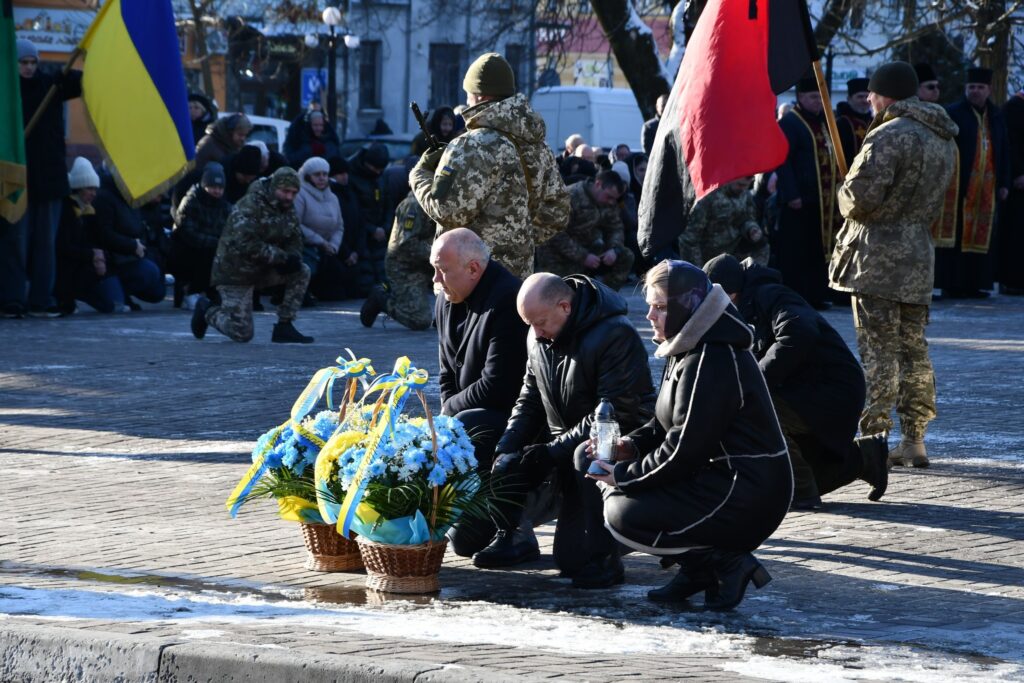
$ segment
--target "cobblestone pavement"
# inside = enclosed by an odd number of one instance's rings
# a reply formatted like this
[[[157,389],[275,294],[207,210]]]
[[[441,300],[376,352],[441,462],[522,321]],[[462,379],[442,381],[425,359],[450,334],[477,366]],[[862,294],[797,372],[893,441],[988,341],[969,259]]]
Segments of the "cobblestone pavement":
[[[228,518],[222,502],[244,470],[256,435],[279,421],[313,370],[331,362],[346,346],[386,367],[400,354],[436,372],[436,335],[408,331],[394,323],[363,329],[355,303],[303,311],[296,326],[318,340],[311,346],[271,345],[272,314],[257,314],[256,339],[248,345],[232,343],[212,332],[202,343],[190,337],[187,315],[165,304],[126,316],[79,315],[59,320],[0,321],[0,469],[3,473],[0,520],[0,625],[40,625],[238,646],[257,645],[313,654],[346,654],[485,668],[498,674],[587,680],[768,677],[781,680],[892,679],[1020,679],[1024,674],[1024,432],[1019,406],[1024,392],[1024,300],[998,297],[980,302],[935,304],[929,335],[938,384],[939,415],[929,435],[930,470],[893,472],[884,502],[868,503],[866,484],[855,484],[828,497],[823,513],[792,513],[758,553],[776,580],[753,594],[734,613],[723,615],[669,609],[645,602],[644,591],[669,579],[650,556],[627,556],[627,585],[611,591],[579,591],[558,577],[550,558],[551,528],[541,529],[542,559],[515,571],[481,571],[449,552],[442,573],[441,596],[399,599],[365,592],[362,575],[306,572],[298,528],[276,519],[270,503],[247,505],[235,521]],[[837,309],[827,316],[853,345],[849,309]],[[631,295],[632,317],[644,331],[642,300]]]

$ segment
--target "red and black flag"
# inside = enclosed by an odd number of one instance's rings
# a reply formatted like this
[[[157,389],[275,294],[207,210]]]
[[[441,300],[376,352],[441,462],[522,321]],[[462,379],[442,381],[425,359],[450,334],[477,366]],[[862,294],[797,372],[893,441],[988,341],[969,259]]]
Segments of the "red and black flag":
[[[685,228],[689,211],[695,201],[715,189],[735,179],[774,169],[783,163],[788,151],[787,141],[776,121],[776,95],[790,89],[818,59],[805,0],[709,0],[696,24],[659,125],[645,180],[639,212],[639,244],[646,257],[655,259]]]

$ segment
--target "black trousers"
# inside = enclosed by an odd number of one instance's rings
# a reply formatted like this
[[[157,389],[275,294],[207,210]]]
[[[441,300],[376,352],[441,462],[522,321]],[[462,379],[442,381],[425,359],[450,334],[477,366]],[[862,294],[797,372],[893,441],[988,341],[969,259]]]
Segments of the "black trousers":
[[[788,403],[773,395],[773,400],[789,451],[794,477],[794,497],[805,498],[827,494],[852,482],[860,476],[862,468],[862,455],[853,441],[843,452],[827,451],[808,425]]]
[[[604,526],[602,496],[595,481],[587,478],[568,460],[548,461],[543,463],[525,464],[520,460],[512,463],[495,490],[500,500],[496,505],[498,513],[492,520],[474,520],[458,525],[449,536],[454,551],[461,556],[470,556],[487,546],[499,527],[511,532],[523,522],[543,523],[543,518],[538,519],[534,507],[546,508],[551,495],[559,497],[553,552],[555,564],[565,574],[574,575],[591,559],[618,551],[617,545]],[[586,444],[580,444],[573,459],[578,459]]]

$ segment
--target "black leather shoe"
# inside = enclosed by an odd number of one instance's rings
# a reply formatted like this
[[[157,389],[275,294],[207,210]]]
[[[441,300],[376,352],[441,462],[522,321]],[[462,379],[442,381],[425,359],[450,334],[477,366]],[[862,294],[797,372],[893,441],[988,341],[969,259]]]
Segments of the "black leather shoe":
[[[717,584],[711,568],[711,550],[693,550],[673,558],[679,563],[680,568],[676,576],[665,586],[648,591],[647,596],[649,600],[656,602],[682,602],[698,592],[704,591],[713,594],[717,591]]]
[[[790,506],[791,510],[804,511],[814,511],[824,509],[823,501],[819,495],[810,495],[808,496],[794,496]]]
[[[211,304],[210,300],[203,295],[196,301],[191,320],[191,330],[194,336],[198,339],[203,339],[208,328],[208,322],[206,318],[206,314]]]
[[[872,488],[868,498],[872,501],[879,501],[886,491],[888,480],[888,450],[886,437],[882,434],[870,437],[862,437],[854,440],[862,457],[862,470],[859,478],[869,484]]]
[[[540,554],[537,542],[531,528],[528,533],[521,530],[512,531],[506,530],[499,530],[489,546],[474,555],[473,564],[480,568],[496,568],[512,566],[537,559]]]
[[[590,561],[572,578],[572,587],[584,589],[597,589],[606,588],[624,583],[624,567],[617,553],[611,554],[595,558]]]
[[[295,328],[291,321],[283,321],[275,324],[273,330],[271,341],[277,343],[297,343],[308,344],[314,342],[314,337],[303,335]]]
[[[752,581],[757,588],[761,588],[771,582],[771,576],[751,553],[719,550],[714,552],[712,559],[712,566],[717,585],[717,594],[705,594],[705,609],[720,611],[727,611],[733,609],[742,601],[748,584]]]

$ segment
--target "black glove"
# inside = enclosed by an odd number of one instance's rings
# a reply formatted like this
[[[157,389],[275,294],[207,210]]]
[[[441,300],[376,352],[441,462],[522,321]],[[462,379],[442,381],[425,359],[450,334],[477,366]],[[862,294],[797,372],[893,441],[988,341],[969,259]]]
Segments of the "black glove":
[[[445,150],[444,145],[432,148],[426,151],[420,158],[419,165],[432,171],[435,171]]]
[[[285,261],[274,265],[275,270],[282,275],[288,275],[297,272],[302,267],[302,258],[297,254],[293,253],[289,253]]]
[[[512,453],[506,453],[496,454],[492,464],[491,470],[492,474],[506,474],[513,463],[518,463],[522,458],[522,452],[514,452]]]
[[[536,470],[547,469],[553,466],[553,460],[550,449],[547,444],[534,444],[524,448],[522,458],[522,465],[529,470]]]

